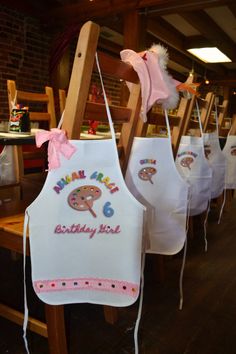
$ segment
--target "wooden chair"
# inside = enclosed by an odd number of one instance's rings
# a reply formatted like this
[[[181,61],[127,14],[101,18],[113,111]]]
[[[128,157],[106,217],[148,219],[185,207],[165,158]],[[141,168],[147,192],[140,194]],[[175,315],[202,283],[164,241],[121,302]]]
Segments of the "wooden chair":
[[[20,103],[29,103],[30,121],[33,122],[47,122],[48,128],[52,128],[56,126],[56,118],[55,113],[54,102],[53,89],[47,85],[45,88],[45,92],[41,93],[35,93],[26,91],[22,91],[17,89],[15,81],[11,80],[7,80],[8,99],[9,105],[9,111],[11,114],[12,107],[12,103],[15,102],[15,104]],[[33,111],[30,106],[32,102],[46,105],[46,109],[39,111]]]
[[[56,119],[54,103],[53,88],[46,86],[44,93],[36,93],[18,90],[16,86],[16,82],[12,80],[7,80],[8,99],[9,107],[9,112],[11,113],[13,103],[25,104],[29,107],[30,117],[30,121],[32,125],[36,123],[39,128],[48,129],[56,127]],[[45,148],[37,149],[36,147],[28,146],[22,148],[22,146],[17,146],[18,154],[18,159],[20,179],[21,179],[26,175],[25,171],[25,167],[32,165],[36,167],[41,166],[41,171],[43,172],[46,166],[45,153]]]
[[[12,150],[15,167],[15,183],[5,184],[0,187],[0,200],[5,201],[21,199],[22,197],[22,188],[21,184],[22,180],[26,176],[25,167],[35,167],[41,172],[38,174],[36,173],[28,174],[26,178],[33,178],[35,183],[42,183],[44,179],[45,175],[44,171],[46,167],[46,160],[47,162],[45,148],[38,149],[33,145],[28,145],[23,147],[20,145],[15,145]],[[33,123],[38,123],[39,127],[48,128],[56,127],[56,118],[55,113],[53,91],[51,87],[45,86],[45,93],[35,93],[17,90],[15,81],[11,80],[7,80],[7,86],[9,109],[9,114],[11,114],[13,104],[21,103],[29,106],[30,114],[30,121]],[[40,109],[40,111],[35,111],[32,109],[32,105],[36,105],[35,109]]]
[[[175,157],[176,155],[182,135],[186,135],[191,123],[191,115],[192,109],[194,102],[194,98],[190,99],[182,97],[180,100],[176,115],[170,114],[168,115],[169,119],[170,126],[172,131],[172,141],[173,153]],[[156,112],[155,110],[151,110],[148,114],[148,119],[146,123],[144,123],[140,120],[139,120],[136,131],[136,136],[146,136],[149,124],[160,126],[166,126],[164,114]]]
[[[106,112],[104,104],[92,103],[87,100],[88,96],[89,85],[94,65],[95,54],[100,30],[99,26],[91,22],[87,22],[81,29],[75,54],[71,78],[66,101],[63,125],[62,128],[66,130],[69,138],[74,139],[79,138],[81,125],[86,117],[92,113],[95,119],[99,117],[98,121],[106,121]],[[129,99],[126,106],[110,106],[111,110],[111,114],[114,122],[122,123],[121,136],[119,142],[119,149],[122,169],[125,171],[137,122],[138,122],[141,103],[140,86],[138,76],[131,66],[119,60],[112,58],[105,54],[98,53],[102,74],[110,75],[116,79],[120,79],[132,82],[133,86]],[[63,306],[53,306],[45,305],[47,325],[30,318],[29,329],[43,335],[48,335],[50,354],[67,354],[63,313]],[[10,215],[0,219],[0,247],[22,253],[23,229],[24,213],[18,213],[12,214],[12,209]],[[3,305],[0,308],[0,315],[17,323],[22,323],[22,314]],[[113,307],[105,306],[105,313],[106,320],[111,323],[115,322],[117,318],[117,312]],[[29,241],[27,237],[27,253],[29,256]]]

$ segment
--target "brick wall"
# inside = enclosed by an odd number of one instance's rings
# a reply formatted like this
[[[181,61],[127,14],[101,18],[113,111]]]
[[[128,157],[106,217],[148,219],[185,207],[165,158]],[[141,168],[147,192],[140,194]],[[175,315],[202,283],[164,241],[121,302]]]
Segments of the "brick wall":
[[[0,5],[0,119],[8,119],[9,114],[6,83],[7,79],[16,80],[18,89],[31,91],[34,92],[41,92],[44,86],[49,84],[49,76],[48,67],[51,44],[51,36],[41,27],[39,20],[36,19],[2,5]]]
[[[121,83],[120,81],[110,77],[107,75],[103,75],[103,79],[106,92],[107,95],[110,103],[113,105],[119,105],[120,103],[121,87]],[[102,91],[99,74],[97,73],[93,73],[91,83],[91,85],[95,83],[99,90],[101,93]]]
[[[49,74],[49,62],[52,46],[52,42],[55,38],[51,33],[44,29],[39,20],[28,15],[17,11],[0,4],[0,120],[9,120],[9,113],[7,93],[7,87],[6,83],[7,79],[15,80],[17,84],[17,89],[35,92],[42,92],[45,85],[51,85]],[[120,82],[104,77],[106,90],[112,104],[119,104],[120,98]],[[70,45],[71,60],[70,61],[70,69],[71,71],[77,39],[74,39]],[[59,119],[58,94],[57,89],[54,88],[54,94],[57,117]],[[100,81],[96,73],[92,79],[92,83],[96,83],[100,88]]]

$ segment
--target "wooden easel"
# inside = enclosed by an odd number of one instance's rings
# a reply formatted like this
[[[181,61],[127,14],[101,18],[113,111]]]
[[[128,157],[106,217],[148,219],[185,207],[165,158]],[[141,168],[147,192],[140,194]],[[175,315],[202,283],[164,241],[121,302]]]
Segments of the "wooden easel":
[[[82,123],[88,114],[101,121],[107,121],[106,112],[104,104],[91,103],[87,101],[89,86],[94,65],[95,54],[100,30],[99,26],[91,22],[87,22],[81,29],[75,54],[74,61],[70,83],[66,101],[63,126],[71,140],[79,138]],[[119,142],[119,149],[122,169],[125,171],[135,129],[139,116],[141,101],[139,80],[137,75],[131,66],[119,60],[112,58],[105,54],[99,53],[99,58],[101,69],[103,74],[109,74],[113,77],[127,81],[132,82],[133,86],[127,105],[125,107],[115,106],[110,107],[113,120],[122,124],[121,135]],[[64,306],[53,306],[45,305],[46,315],[46,324],[30,318],[28,329],[48,337],[50,354],[68,354],[66,340],[64,322]],[[21,207],[21,212],[0,219],[0,247],[22,253],[23,247],[23,230],[24,214]],[[19,312],[2,304],[0,307],[0,315],[16,323],[22,324],[23,320],[23,315]],[[111,323],[115,322],[117,318],[117,310],[107,306],[105,309],[106,320]],[[30,254],[28,237],[27,239],[27,254]]]
[[[205,99],[201,100],[200,111],[201,109],[201,116],[200,116],[202,124],[203,132],[205,132],[209,129],[210,119],[211,113],[214,106],[214,102],[215,96],[213,92],[208,92],[206,95]]]
[[[222,105],[219,105],[217,106],[218,110],[218,117],[219,131],[219,135],[222,136],[227,136],[228,133],[230,129],[230,126],[227,127],[225,124],[226,123],[225,120],[227,112],[229,102],[228,99],[224,99]]]
[[[191,121],[191,114],[193,107],[194,102],[194,98],[181,98],[179,104],[178,109],[176,115],[168,115],[171,128],[172,128],[172,143],[173,153],[175,157],[176,155],[182,135],[186,135],[190,127]],[[146,136],[148,127],[148,124],[152,124],[156,125],[165,126],[165,118],[163,113],[158,113],[150,111],[148,115],[148,119],[146,123],[143,123],[143,121],[139,120],[136,131],[136,136]]]
[[[172,137],[171,135],[172,142],[173,156],[175,157],[178,151],[179,146],[182,135],[186,135],[190,127],[191,123],[191,116],[193,108],[195,101],[195,95],[190,98],[181,97],[176,115],[168,115],[169,119],[170,126],[172,130]],[[151,124],[159,126],[166,126],[165,118],[163,113],[156,113],[155,111],[151,110],[148,115],[148,119],[146,123],[143,123],[143,121],[139,120],[136,131],[136,136],[147,136],[148,125]],[[165,278],[164,260],[164,256],[160,255],[156,255],[154,260],[155,266],[154,266],[156,274],[157,279],[162,282]]]
[[[66,101],[62,128],[67,131],[68,137],[72,139],[77,139],[80,135],[82,123],[88,116],[92,116],[94,120],[99,120],[100,122],[107,121],[106,113],[104,104],[89,102],[88,97],[90,85],[93,69],[95,68],[94,61],[100,31],[99,26],[91,22],[88,22],[82,27],[75,54],[71,78],[68,90]],[[139,118],[139,114],[141,105],[140,86],[138,76],[131,66],[98,51],[98,56],[102,74],[111,76],[116,79],[132,82],[133,86],[126,107],[114,106],[110,107],[113,121],[122,124],[121,133],[118,146],[120,158],[121,168],[125,172],[134,135],[135,127]],[[117,312],[115,309],[105,306],[105,317],[108,322],[113,323],[117,320]]]

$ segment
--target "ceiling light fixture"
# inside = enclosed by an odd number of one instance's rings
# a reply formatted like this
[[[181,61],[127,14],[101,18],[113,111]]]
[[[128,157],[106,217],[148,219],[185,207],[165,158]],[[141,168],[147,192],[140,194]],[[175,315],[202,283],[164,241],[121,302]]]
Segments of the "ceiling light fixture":
[[[206,63],[210,63],[231,62],[233,61],[229,58],[216,47],[206,47],[204,48],[193,48],[187,49],[187,51],[201,60]]]

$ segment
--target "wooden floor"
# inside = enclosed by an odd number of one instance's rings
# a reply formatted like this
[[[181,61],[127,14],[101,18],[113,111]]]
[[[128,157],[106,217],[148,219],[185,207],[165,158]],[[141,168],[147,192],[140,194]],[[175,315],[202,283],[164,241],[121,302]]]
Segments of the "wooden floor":
[[[182,311],[178,310],[179,296],[178,282],[182,259],[182,254],[172,257],[165,257],[165,281],[159,282],[154,271],[155,257],[147,257],[145,277],[144,302],[139,334],[140,354],[236,354],[236,199],[229,212],[224,213],[221,224],[217,226],[217,213],[214,209],[210,212],[208,228],[208,253],[204,252],[203,230],[195,223],[196,232],[194,238],[188,240],[188,248],[186,265],[184,275],[184,305]],[[137,313],[137,303],[131,307],[120,309],[118,322],[114,325],[107,324],[104,319],[102,306],[83,304],[66,306],[66,321],[68,333],[69,354],[134,354],[133,331]],[[23,307],[22,260],[12,261],[10,254],[4,250],[0,250],[0,300],[10,305],[15,304],[18,309]],[[19,326],[0,318],[0,354],[25,354],[22,337],[22,330]],[[48,354],[47,340],[35,334],[28,333],[31,354]],[[43,319],[43,305],[36,299],[30,284],[30,270],[28,265],[28,292],[30,314]]]

